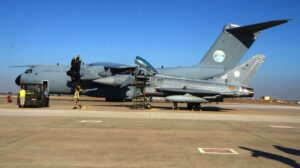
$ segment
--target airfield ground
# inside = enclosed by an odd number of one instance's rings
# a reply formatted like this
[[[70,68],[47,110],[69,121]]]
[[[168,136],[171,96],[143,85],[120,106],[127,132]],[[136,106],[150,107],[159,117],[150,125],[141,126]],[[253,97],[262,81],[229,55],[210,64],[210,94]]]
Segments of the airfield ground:
[[[300,167],[300,106],[294,105],[253,104],[239,103],[231,103],[209,104],[203,105],[203,111],[187,111],[184,104],[180,104],[181,110],[171,110],[172,103],[156,102],[152,103],[154,108],[150,110],[134,110],[130,109],[131,102],[106,102],[100,98],[85,98],[80,102],[86,109],[72,110],[72,98],[56,98],[51,100],[49,108],[31,108],[19,109],[14,100],[13,104],[6,104],[5,97],[0,97],[0,167],[32,168],[47,167],[77,168],[86,167],[106,167],[111,168],[134,167],[176,167],[180,168],[193,167],[206,167],[213,168],[217,167],[240,168],[254,167],[258,168],[273,167],[279,168],[292,167]],[[201,153],[198,148],[230,148],[239,154],[211,154]]]

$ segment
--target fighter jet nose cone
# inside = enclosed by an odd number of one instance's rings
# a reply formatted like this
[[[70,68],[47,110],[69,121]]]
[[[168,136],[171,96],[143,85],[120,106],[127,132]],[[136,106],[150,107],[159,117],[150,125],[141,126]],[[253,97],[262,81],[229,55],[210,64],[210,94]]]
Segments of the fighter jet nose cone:
[[[18,85],[20,85],[21,81],[21,75],[20,75],[16,78],[15,83]]]

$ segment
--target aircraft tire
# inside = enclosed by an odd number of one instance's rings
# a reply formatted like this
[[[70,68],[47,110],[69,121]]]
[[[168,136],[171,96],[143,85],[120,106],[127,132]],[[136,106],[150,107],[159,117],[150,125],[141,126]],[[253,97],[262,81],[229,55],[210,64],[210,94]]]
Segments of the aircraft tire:
[[[187,103],[187,108],[188,110],[192,110],[192,103]]]
[[[147,109],[151,109],[152,107],[150,104],[146,104],[145,107]]]
[[[188,108],[189,110],[200,111],[201,107],[200,103],[188,103]]]
[[[196,111],[200,111],[201,107],[200,103],[195,103],[195,106],[194,110]]]

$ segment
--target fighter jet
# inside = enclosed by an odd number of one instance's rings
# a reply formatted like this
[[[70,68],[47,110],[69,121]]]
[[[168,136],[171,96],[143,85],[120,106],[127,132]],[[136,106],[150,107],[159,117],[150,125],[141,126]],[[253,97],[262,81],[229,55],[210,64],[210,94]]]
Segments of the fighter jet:
[[[187,108],[194,110],[201,110],[201,103],[216,102],[222,102],[224,98],[249,97],[253,97],[254,93],[254,89],[250,88],[250,84],[261,64],[264,61],[265,57],[264,55],[256,55],[249,60],[218,78],[214,78],[210,80],[202,80],[188,79],[169,76],[159,74],[147,61],[140,57],[136,57],[135,63],[148,72],[143,75],[148,78],[148,83],[142,94],[146,96],[151,96],[164,97],[166,101],[174,102],[174,108],[177,108],[177,103],[187,103]],[[139,77],[134,79],[139,79]]]

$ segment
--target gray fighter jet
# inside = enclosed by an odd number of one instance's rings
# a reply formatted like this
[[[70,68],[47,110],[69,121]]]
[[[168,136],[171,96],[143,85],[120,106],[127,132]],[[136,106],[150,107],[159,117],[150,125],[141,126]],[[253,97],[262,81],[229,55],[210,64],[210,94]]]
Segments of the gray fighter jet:
[[[249,97],[253,97],[254,93],[254,89],[250,88],[250,84],[261,64],[264,61],[265,57],[264,55],[256,55],[249,60],[237,67],[229,71],[220,77],[209,80],[202,80],[188,79],[169,76],[159,74],[147,61],[140,57],[136,57],[135,63],[146,70],[145,77],[149,76],[148,77],[148,84],[144,90],[144,93],[139,93],[148,96],[165,97],[165,100],[169,101],[174,103],[175,108],[177,108],[177,103],[187,103],[187,109],[200,110],[201,106],[200,105],[201,103],[216,102],[222,102],[224,98]],[[138,77],[137,79],[142,77]]]
[[[104,63],[102,62],[83,65],[79,57],[77,57],[71,61],[71,66],[61,65],[32,65],[26,66],[30,68],[16,78],[16,84],[25,83],[48,83],[50,94],[68,94],[72,93],[75,87],[79,87],[83,89],[83,93],[89,96],[100,97],[104,97],[109,101],[131,100],[133,96],[134,88],[131,84],[133,80],[133,72],[136,66],[131,66],[113,63]],[[215,77],[219,77],[227,72],[237,64],[252,44],[257,38],[261,30],[285,23],[289,20],[278,20],[245,26],[241,26],[230,24],[226,24],[220,36],[197,66],[190,67],[157,69],[157,72],[162,75],[166,75],[176,77],[192,79],[199,79],[204,80],[211,79]]]

